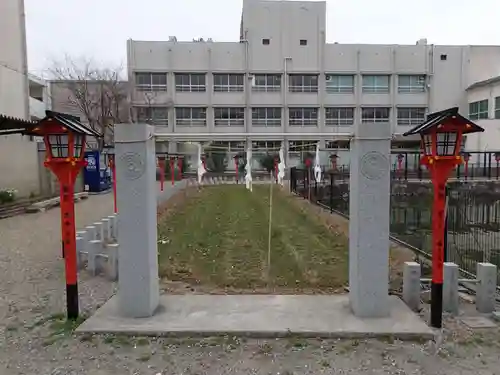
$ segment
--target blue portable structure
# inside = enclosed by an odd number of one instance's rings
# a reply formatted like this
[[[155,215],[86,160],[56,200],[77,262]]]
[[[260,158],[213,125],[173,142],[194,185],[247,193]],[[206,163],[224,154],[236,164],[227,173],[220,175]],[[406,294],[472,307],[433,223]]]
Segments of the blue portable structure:
[[[87,161],[87,165],[84,170],[84,180],[85,190],[91,192],[101,192],[110,189],[111,185],[110,173],[109,173],[107,164],[103,161],[101,161],[101,156],[99,151],[95,150],[85,151],[85,160]]]

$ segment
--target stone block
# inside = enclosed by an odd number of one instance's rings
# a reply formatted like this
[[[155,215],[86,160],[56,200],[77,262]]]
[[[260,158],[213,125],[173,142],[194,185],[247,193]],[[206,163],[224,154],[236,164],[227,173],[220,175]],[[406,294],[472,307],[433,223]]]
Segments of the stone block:
[[[93,226],[89,226],[85,227],[85,231],[87,232],[87,236],[86,240],[89,241],[96,240],[96,227],[92,225]]]
[[[420,309],[420,287],[421,267],[419,263],[413,262],[405,262],[403,270],[403,300],[408,306],[411,310],[418,312]]]
[[[477,278],[479,282],[477,285],[476,296],[476,308],[478,312],[483,313],[492,313],[495,309],[495,303],[497,272],[497,267],[490,263],[477,263]]]
[[[84,268],[85,262],[86,249],[85,248],[85,238],[78,236],[76,238],[77,262],[77,266],[79,270],[80,269]]]
[[[100,222],[96,222],[92,225],[96,228],[95,231],[96,235],[95,236],[95,240],[103,241],[103,223],[99,221]]]
[[[110,280],[113,281],[117,281],[118,279],[118,273],[119,251],[119,245],[117,244],[110,244],[107,246],[108,256],[109,256],[107,269],[108,269],[107,275]]]
[[[102,249],[102,242],[99,240],[92,240],[85,243],[87,244],[86,248],[87,256],[87,269],[92,276],[95,276],[98,272],[98,267],[96,261],[97,255],[101,253]]]
[[[459,296],[458,289],[459,269],[457,264],[449,262],[445,262],[443,272],[443,310],[450,313],[454,315],[458,315],[459,311]]]
[[[102,228],[103,242],[110,242],[111,237],[110,234],[110,222],[109,218],[104,218],[101,220],[102,224]]]

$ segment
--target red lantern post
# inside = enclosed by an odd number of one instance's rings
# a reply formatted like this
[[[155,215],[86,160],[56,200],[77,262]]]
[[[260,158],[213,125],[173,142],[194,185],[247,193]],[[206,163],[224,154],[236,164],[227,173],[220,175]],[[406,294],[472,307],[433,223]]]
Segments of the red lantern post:
[[[451,171],[463,161],[459,154],[463,134],[484,131],[483,129],[458,113],[458,108],[453,108],[428,115],[427,121],[404,134],[403,136],[421,134],[423,154],[420,162],[427,167],[431,175],[434,189],[434,196],[432,212],[432,272],[431,295],[431,325],[436,328],[441,328],[442,324],[443,290],[443,267],[445,248],[445,218],[446,184]]]
[[[275,156],[274,160],[274,164],[275,180],[277,184],[278,182],[279,165],[279,157],[277,156]]]
[[[158,159],[158,163],[160,171],[160,189],[163,193],[164,189],[165,173],[165,157],[163,156],[159,156]]]
[[[183,158],[182,157],[178,157],[177,162],[178,169],[180,178],[181,181],[183,177],[182,178],[182,174]]]
[[[398,154],[397,157],[397,167],[398,165],[397,173],[400,180],[402,177],[402,164],[404,160],[404,155],[402,154]]]
[[[173,186],[175,183],[175,159],[174,157],[170,157],[170,162],[171,180],[171,185]]]
[[[112,174],[112,185],[113,191],[114,207],[114,211],[115,215],[118,212],[117,207],[116,187],[116,171],[114,159],[114,154],[108,154],[108,165],[111,170]]]
[[[498,152],[495,153],[496,169],[496,178],[499,179],[499,175],[500,153]]]
[[[61,228],[62,248],[62,254],[65,264],[67,307],[67,319],[77,319],[79,314],[79,304],[77,280],[77,259],[74,196],[75,181],[80,171],[88,163],[84,160],[85,146],[85,136],[91,136],[101,138],[100,134],[88,128],[80,122],[80,118],[51,111],[46,111],[46,117],[23,133],[30,135],[43,136],[46,149],[46,157],[44,165],[54,173],[58,179],[60,190]]]
[[[238,185],[239,181],[239,156],[237,155],[235,155],[234,158],[235,174],[236,178],[236,182]]]

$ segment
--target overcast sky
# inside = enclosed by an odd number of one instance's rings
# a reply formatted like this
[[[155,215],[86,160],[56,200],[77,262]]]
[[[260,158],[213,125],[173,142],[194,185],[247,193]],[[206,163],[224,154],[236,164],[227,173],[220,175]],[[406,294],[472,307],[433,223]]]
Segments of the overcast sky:
[[[211,38],[215,41],[238,41],[242,0],[25,0],[30,71],[40,75],[54,59],[63,58],[65,54],[75,57],[90,57],[103,63],[115,65],[126,63],[126,40],[130,38],[138,40],[165,40],[173,34],[180,40],[191,40],[196,37]],[[327,0],[327,42],[353,43],[414,44],[419,38],[427,38],[430,44],[500,44],[500,0]]]

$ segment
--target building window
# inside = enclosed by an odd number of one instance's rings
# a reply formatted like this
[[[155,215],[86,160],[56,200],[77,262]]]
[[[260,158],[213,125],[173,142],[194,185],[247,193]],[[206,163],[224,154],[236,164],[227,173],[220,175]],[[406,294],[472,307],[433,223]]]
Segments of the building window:
[[[228,107],[230,108],[214,108],[214,122],[215,126],[244,126],[245,110],[244,108]]]
[[[363,93],[389,93],[390,89],[389,87],[390,79],[389,75],[364,75],[362,78],[362,89]]]
[[[403,126],[417,126],[425,121],[425,108],[401,108],[403,107],[397,109],[397,124]]]
[[[289,108],[289,126],[318,126],[318,108]]]
[[[500,119],[500,96],[495,98],[495,119]]]
[[[362,123],[387,122],[390,120],[390,108],[386,107],[367,107],[362,109]]]
[[[224,150],[228,152],[241,152],[246,150],[245,143],[245,141],[212,141],[209,146],[213,146],[215,150],[216,149],[220,150]]]
[[[398,93],[418,93],[425,92],[425,75],[398,75]]]
[[[202,107],[177,107],[175,109],[176,125],[181,126],[206,126],[206,108]]]
[[[282,109],[278,107],[273,107],[263,108],[259,107],[257,108],[252,108],[252,126],[263,126],[270,127],[281,126],[282,120],[281,121],[282,115]]]
[[[447,55],[445,54],[441,54],[440,56],[440,60],[442,61],[446,61],[447,59]]]
[[[265,45],[269,45],[270,43],[270,39],[269,39],[265,38],[267,39],[262,39],[262,44]]]
[[[299,153],[307,151],[308,152],[315,152],[318,141],[316,140],[312,140],[310,141],[289,141],[289,153]]]
[[[289,92],[318,92],[318,75],[303,75],[289,74]]]
[[[307,40],[303,39],[300,40],[300,45],[302,46],[306,46],[307,44]]]
[[[326,92],[330,94],[331,93],[354,93],[354,75],[326,75]]]
[[[202,73],[176,73],[175,76],[176,92],[206,92],[206,74]]]
[[[489,107],[487,99],[479,101],[470,103],[469,104],[469,118],[472,120],[484,119],[488,119],[488,107]]]
[[[325,108],[325,126],[349,126],[354,124],[354,108],[347,108],[334,107],[330,108]]]
[[[137,91],[167,91],[167,73],[144,73],[135,73],[135,86]]]
[[[214,74],[214,92],[244,92],[244,74]]]
[[[281,141],[253,141],[252,144],[252,149],[256,150],[275,151],[275,152],[279,150],[281,146]]]
[[[252,91],[259,92],[277,92],[281,91],[281,74],[255,74],[252,81]]]
[[[140,123],[144,123],[156,125],[160,125],[167,126],[168,124],[168,107],[136,107],[137,121]]]

